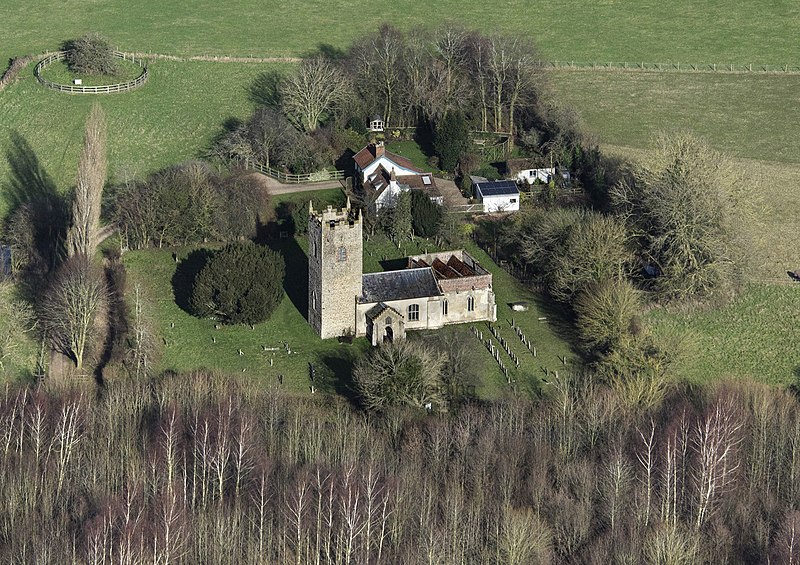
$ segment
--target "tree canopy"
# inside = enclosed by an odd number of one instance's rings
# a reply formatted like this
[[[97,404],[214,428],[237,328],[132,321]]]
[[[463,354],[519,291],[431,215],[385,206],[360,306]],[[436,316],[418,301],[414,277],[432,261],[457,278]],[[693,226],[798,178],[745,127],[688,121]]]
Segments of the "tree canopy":
[[[229,244],[212,255],[195,279],[191,297],[191,306],[196,315],[203,317],[213,317],[227,324],[255,324],[268,320],[283,298],[283,282],[285,271],[283,258],[275,251],[249,241]]]

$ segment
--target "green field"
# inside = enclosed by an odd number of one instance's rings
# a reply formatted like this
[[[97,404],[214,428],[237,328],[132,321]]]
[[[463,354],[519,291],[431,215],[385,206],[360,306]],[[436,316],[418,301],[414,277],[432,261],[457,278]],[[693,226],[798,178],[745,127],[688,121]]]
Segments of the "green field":
[[[800,327],[797,323],[797,316],[800,311],[800,285],[753,285],[733,303],[720,309],[704,312],[676,312],[660,309],[652,313],[649,319],[657,331],[676,332],[685,336],[687,353],[676,368],[676,374],[693,382],[699,382],[721,378],[746,378],[774,384],[791,384],[800,380]]]
[[[286,2],[245,0],[237,2],[123,2],[119,0],[74,0],[68,3],[34,0],[23,4],[2,0],[0,7],[0,59],[56,48],[64,41],[93,30],[106,35],[121,49],[182,54],[249,55],[302,55],[322,44],[344,49],[354,37],[377,28],[382,22],[392,22],[407,30],[430,27],[456,19],[466,27],[477,27],[487,32],[504,31],[534,40],[547,59],[601,61],[788,63],[798,63],[795,38],[800,27],[800,6],[791,0],[757,0],[738,4],[716,0],[699,3],[686,0],[659,2],[601,0],[589,3],[578,0],[511,0],[490,3],[467,0],[439,0],[427,3],[410,0],[398,0],[373,6],[339,0]]]
[[[747,159],[800,163],[800,113],[794,110],[800,106],[800,75],[734,74],[623,71],[552,71],[549,76],[552,88],[559,100],[578,109],[589,131],[595,133],[603,143],[631,147],[647,147],[659,131],[691,130],[730,155]]]
[[[248,87],[257,75],[275,67],[275,65],[156,61],[150,66],[150,78],[144,86],[132,92],[94,96],[65,94],[43,88],[34,79],[32,65],[27,68],[23,78],[0,93],[0,147],[7,158],[13,148],[11,134],[16,131],[28,146],[24,151],[33,154],[60,189],[65,190],[74,183],[78,156],[82,142],[84,123],[90,106],[98,101],[107,113],[109,175],[112,182],[132,176],[143,176],[154,169],[201,156],[228,118],[247,118],[254,106],[249,97]],[[0,161],[0,187],[6,183],[11,167],[6,157]],[[0,218],[5,214],[4,203],[0,202]]]

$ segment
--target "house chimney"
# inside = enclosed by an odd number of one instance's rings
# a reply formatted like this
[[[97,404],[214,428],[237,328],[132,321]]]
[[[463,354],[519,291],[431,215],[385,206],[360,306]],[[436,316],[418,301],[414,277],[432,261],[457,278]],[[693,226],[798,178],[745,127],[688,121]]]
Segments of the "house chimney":
[[[385,153],[385,149],[383,141],[377,141],[375,145],[375,155],[376,159],[382,157]]]

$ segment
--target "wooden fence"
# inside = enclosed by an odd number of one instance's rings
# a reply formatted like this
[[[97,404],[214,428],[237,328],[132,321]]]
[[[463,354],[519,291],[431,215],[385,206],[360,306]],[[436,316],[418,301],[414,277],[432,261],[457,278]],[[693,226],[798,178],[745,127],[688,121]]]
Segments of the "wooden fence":
[[[704,63],[700,64],[675,62],[668,63],[630,62],[589,62],[567,61],[538,61],[539,65],[545,68],[572,70],[609,70],[648,71],[661,72],[665,71],[682,72],[727,73],[764,73],[787,74],[800,74],[800,65],[772,65],[766,64]]]
[[[142,68],[142,72],[137,78],[132,81],[117,84],[97,86],[67,85],[52,82],[46,79],[41,76],[41,70],[56,61],[63,60],[66,56],[65,51],[59,51],[48,55],[39,62],[35,68],[34,73],[37,80],[45,87],[50,89],[73,94],[106,94],[130,91],[143,85],[148,80],[148,71],[147,67],[141,59],[138,60],[122,52],[114,51],[114,56],[119,59],[128,60],[138,65]]]
[[[275,179],[284,184],[295,184],[321,182],[332,180],[341,180],[345,178],[345,172],[341,170],[330,171],[326,170],[300,175],[287,173],[246,160],[244,164],[245,169],[254,170]],[[238,164],[243,164],[240,160]]]

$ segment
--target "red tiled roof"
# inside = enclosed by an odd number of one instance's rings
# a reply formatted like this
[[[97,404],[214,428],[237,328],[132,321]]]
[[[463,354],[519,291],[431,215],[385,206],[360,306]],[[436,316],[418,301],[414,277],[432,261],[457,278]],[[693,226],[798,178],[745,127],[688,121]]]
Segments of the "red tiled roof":
[[[359,168],[363,170],[376,160],[375,145],[371,144],[365,147],[353,156],[353,158]],[[414,166],[412,162],[406,158],[387,151],[385,151],[384,156],[388,159],[401,167],[420,173],[423,173],[423,171]]]

